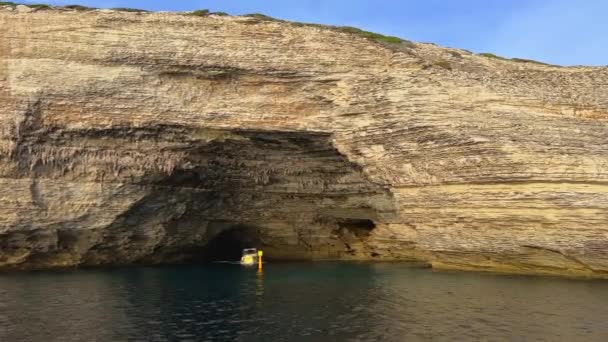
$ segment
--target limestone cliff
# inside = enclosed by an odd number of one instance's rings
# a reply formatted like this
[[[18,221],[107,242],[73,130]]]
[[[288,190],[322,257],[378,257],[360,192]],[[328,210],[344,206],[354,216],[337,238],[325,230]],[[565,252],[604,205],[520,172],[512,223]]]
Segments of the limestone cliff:
[[[3,6],[0,10],[0,267],[9,268],[176,262],[226,256],[227,250],[250,244],[263,248],[270,259],[309,259],[406,260],[427,262],[433,267],[608,277],[608,68],[561,67],[492,58],[426,44],[389,44],[335,29],[251,18],[216,16],[198,17],[175,13],[129,13],[116,11],[36,10]]]

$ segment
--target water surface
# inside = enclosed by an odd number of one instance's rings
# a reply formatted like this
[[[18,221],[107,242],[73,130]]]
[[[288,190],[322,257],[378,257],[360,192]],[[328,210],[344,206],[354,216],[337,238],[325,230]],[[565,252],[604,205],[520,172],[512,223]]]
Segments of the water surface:
[[[228,264],[151,268],[146,267],[105,270],[77,270],[73,271],[0,274],[0,341],[304,341],[381,341],[455,340],[518,341],[526,340],[549,341],[608,341],[608,281],[598,281],[451,272],[446,273],[406,267],[400,264],[371,264],[320,263],[316,264],[268,264],[261,275],[254,270]]]

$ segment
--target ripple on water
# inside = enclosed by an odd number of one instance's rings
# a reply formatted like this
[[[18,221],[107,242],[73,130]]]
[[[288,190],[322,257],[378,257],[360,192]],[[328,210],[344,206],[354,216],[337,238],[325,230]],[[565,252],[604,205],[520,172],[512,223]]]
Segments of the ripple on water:
[[[401,341],[409,339],[468,340],[607,341],[608,334],[608,282],[466,273],[443,273],[404,267],[398,264],[329,264],[268,264],[262,277],[254,271],[230,265],[154,268],[132,268],[113,270],[91,270],[0,275],[0,341],[112,341],[116,340],[181,341],[378,341]]]

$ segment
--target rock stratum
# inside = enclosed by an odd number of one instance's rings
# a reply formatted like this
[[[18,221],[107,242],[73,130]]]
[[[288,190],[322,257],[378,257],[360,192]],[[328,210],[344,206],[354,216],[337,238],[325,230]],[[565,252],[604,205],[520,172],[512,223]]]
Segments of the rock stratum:
[[[608,277],[608,67],[562,67],[485,57],[461,50],[408,42],[389,44],[329,28],[244,17],[192,16],[176,13],[128,13],[115,11],[35,10],[21,6],[0,8],[0,268],[13,269],[198,261],[226,257],[244,246],[258,246],[273,260],[397,260],[423,262],[437,268]]]

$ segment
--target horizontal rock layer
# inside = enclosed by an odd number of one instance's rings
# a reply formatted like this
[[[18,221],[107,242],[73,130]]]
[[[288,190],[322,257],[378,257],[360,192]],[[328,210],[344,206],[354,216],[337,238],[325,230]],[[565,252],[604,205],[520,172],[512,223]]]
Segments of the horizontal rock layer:
[[[427,44],[386,44],[328,28],[237,17],[199,17],[168,13],[130,13],[107,11],[38,10],[32,12],[4,7],[0,11],[0,267],[25,269],[62,266],[176,262],[222,258],[227,250],[251,245],[263,248],[270,259],[416,260],[441,268],[608,277],[608,68],[569,68],[495,59]]]

